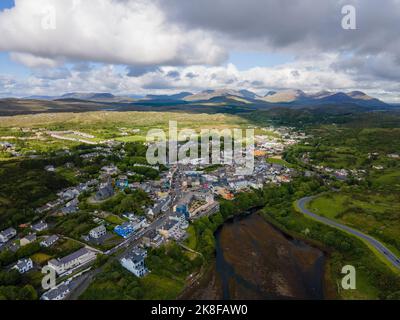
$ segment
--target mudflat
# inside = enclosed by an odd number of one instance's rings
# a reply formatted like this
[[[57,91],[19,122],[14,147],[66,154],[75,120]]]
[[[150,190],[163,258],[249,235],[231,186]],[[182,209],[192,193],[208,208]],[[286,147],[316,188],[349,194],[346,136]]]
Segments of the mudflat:
[[[256,213],[245,217],[236,218],[226,223],[216,232],[216,257],[215,262],[198,284],[186,292],[183,299],[313,299],[324,299],[324,271],[325,257],[323,252],[302,242],[289,237],[268,223]]]

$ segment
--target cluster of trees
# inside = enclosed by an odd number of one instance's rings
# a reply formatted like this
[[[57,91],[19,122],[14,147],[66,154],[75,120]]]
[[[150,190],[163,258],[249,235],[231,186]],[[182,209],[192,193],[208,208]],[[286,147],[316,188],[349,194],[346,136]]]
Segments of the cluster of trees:
[[[17,270],[11,270],[7,271],[0,271],[0,300],[36,300],[38,297],[36,292],[34,288],[30,285],[24,285],[23,280],[21,276]]]
[[[3,250],[0,254],[0,266],[7,266],[15,262],[20,259],[28,257],[40,251],[41,249],[39,242],[35,242],[22,247],[15,252],[8,250]]]
[[[36,300],[38,299],[38,295],[35,289],[30,285],[26,285],[22,287],[12,286],[0,286],[0,300],[21,300],[25,301],[30,300]]]
[[[140,286],[139,279],[134,276],[122,267],[116,259],[105,265],[103,268],[103,272],[99,273],[89,287],[80,298],[83,300],[133,300],[140,299],[142,294],[142,290],[140,290]]]
[[[97,226],[93,221],[93,217],[87,212],[80,212],[82,213],[70,215],[60,218],[55,226],[53,231],[58,234],[62,234],[75,238],[79,239],[82,234],[86,234],[93,228]]]
[[[115,214],[120,215],[127,212],[133,212],[139,215],[143,215],[144,211],[143,207],[147,207],[153,204],[152,200],[150,198],[147,193],[140,189],[134,190],[127,189],[124,191],[119,193],[113,197],[98,205],[94,205],[84,202],[80,206],[81,210],[101,210],[111,212]]]
[[[0,229],[24,223],[34,216],[34,208],[44,204],[48,201],[55,199],[57,190],[70,186],[69,182],[62,177],[45,171],[43,166],[38,166],[36,162],[30,160],[26,161],[5,162],[0,164],[0,199],[4,199],[1,204],[0,209]]]

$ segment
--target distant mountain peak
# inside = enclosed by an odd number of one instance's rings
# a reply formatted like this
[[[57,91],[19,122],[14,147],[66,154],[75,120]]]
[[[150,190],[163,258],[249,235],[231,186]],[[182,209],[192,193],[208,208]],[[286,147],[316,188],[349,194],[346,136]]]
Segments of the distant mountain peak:
[[[230,96],[247,99],[254,99],[258,96],[256,94],[248,90],[242,89],[244,90],[224,89],[217,89],[215,90],[205,90],[197,94],[194,94],[185,98],[184,100],[189,101],[206,101],[219,97],[230,97]]]
[[[180,92],[180,93],[168,95],[155,95],[149,94],[151,95],[146,95],[145,99],[148,100],[181,100],[187,97],[192,95],[192,93],[190,92]]]
[[[62,95],[60,98],[63,99],[80,99],[84,100],[101,99],[112,99],[116,97],[113,94],[109,93],[93,93],[71,92],[72,93],[67,93]]]
[[[351,98],[365,100],[373,100],[374,98],[368,95],[361,91],[351,91],[353,92],[349,92],[347,95],[351,97]]]
[[[294,89],[286,89],[288,90],[276,91],[271,91],[261,100],[272,103],[282,103],[291,102],[295,101],[304,97],[306,97],[306,95],[302,90]]]
[[[266,93],[264,97],[272,96],[276,94],[278,92],[274,91],[270,91]]]

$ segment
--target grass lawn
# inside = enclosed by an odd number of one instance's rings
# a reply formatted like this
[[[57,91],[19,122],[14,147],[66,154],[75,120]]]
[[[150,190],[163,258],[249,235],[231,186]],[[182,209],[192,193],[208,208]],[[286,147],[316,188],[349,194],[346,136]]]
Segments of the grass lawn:
[[[105,222],[106,221],[112,224],[117,225],[123,224],[126,221],[124,220],[118,216],[116,215],[111,214],[109,215],[105,218]]]
[[[192,225],[187,229],[188,237],[185,242],[185,245],[194,250],[196,250],[197,244],[197,239],[195,229],[193,225]]]
[[[56,170],[57,174],[61,176],[68,181],[73,185],[77,185],[80,182],[76,174],[77,172],[77,171],[73,169],[69,169],[62,167],[58,167],[60,168],[56,168]]]
[[[56,247],[54,249],[60,257],[63,257],[76,251],[82,248],[83,246],[82,244],[76,241],[69,239],[62,239],[64,240],[59,240]]]
[[[356,275],[356,290],[343,290],[339,283],[338,289],[339,287],[341,297],[347,300],[374,300],[379,299],[379,292],[373,287],[368,283],[367,277],[365,273],[365,268],[358,268]]]
[[[333,219],[337,217],[341,213],[344,211],[344,207],[343,203],[347,198],[343,195],[336,194],[334,195],[328,194],[330,195],[325,195],[314,199],[307,205],[307,209],[317,214]]]
[[[115,140],[127,143],[128,142],[146,142],[146,138],[145,136],[133,135],[135,136],[131,136],[119,137],[115,139]]]
[[[154,274],[150,274],[140,280],[142,285],[142,287],[145,293],[143,299],[146,300],[168,300],[175,299],[183,289],[185,282],[176,280],[170,278],[164,277]]]
[[[381,188],[383,189],[388,188],[400,191],[400,170],[398,169],[390,170],[388,169],[382,172],[377,172],[371,177],[373,178],[372,182],[374,187],[377,188]]]
[[[292,164],[288,162],[283,159],[273,158],[268,158],[267,161],[268,163],[273,164],[277,164],[288,167],[289,168],[293,168],[293,164]]]
[[[52,257],[46,254],[42,253],[37,253],[33,255],[32,254],[31,259],[32,259],[34,263],[41,265],[41,266],[47,263]]]

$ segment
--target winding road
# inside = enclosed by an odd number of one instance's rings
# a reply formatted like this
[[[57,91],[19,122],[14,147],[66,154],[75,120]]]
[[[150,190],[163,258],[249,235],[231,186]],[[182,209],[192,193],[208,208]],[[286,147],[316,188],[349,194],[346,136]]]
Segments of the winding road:
[[[312,200],[317,197],[306,197],[301,199],[296,202],[297,206],[302,213],[324,224],[340,229],[358,237],[367,242],[379,252],[387,260],[395,267],[400,270],[400,259],[394,254],[385,246],[383,244],[372,237],[365,234],[357,230],[329,219],[325,217],[320,216],[306,209],[306,205]]]

